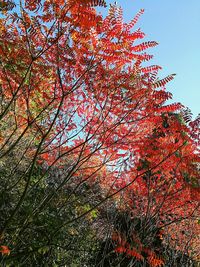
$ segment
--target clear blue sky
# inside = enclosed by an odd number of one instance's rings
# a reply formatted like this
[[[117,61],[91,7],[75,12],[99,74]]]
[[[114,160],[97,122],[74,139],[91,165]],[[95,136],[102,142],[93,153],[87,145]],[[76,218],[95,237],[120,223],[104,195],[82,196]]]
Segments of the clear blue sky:
[[[123,7],[125,21],[129,21],[136,14],[139,9],[144,8],[145,12],[136,26],[141,28],[146,34],[146,40],[151,40],[156,41],[160,44],[154,49],[149,49],[149,53],[154,55],[154,59],[151,63],[160,65],[163,69],[159,74],[160,78],[173,73],[177,74],[174,81],[168,84],[167,89],[173,93],[174,101],[179,102],[189,107],[196,116],[200,111],[200,0],[122,0],[118,0],[117,4]],[[115,2],[111,0],[107,0],[107,4]]]

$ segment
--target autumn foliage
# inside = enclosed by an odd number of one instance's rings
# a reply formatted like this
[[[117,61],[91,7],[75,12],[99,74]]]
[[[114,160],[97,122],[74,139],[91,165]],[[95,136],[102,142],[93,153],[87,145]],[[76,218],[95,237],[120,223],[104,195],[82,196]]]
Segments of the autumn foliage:
[[[136,23],[145,10],[141,9],[129,23],[124,22],[122,9],[115,4],[111,5],[105,18],[96,12],[95,6],[106,8],[105,0],[75,0],[1,1],[0,9],[2,13],[0,20],[0,138],[1,190],[2,194],[1,205],[2,214],[1,223],[1,246],[2,262],[14,262],[16,266],[35,266],[40,263],[38,255],[45,255],[44,259],[52,260],[48,266],[58,266],[66,260],[63,255],[70,249],[80,230],[79,223],[84,219],[84,227],[95,231],[99,243],[107,237],[99,233],[99,224],[105,223],[104,208],[110,210],[114,204],[116,214],[125,213],[130,222],[126,231],[116,226],[112,220],[108,221],[110,231],[108,236],[112,243],[112,255],[126,258],[137,266],[145,262],[151,267],[168,266],[171,252],[181,253],[194,260],[199,260],[199,202],[200,198],[199,181],[199,148],[200,144],[199,133],[200,118],[192,119],[190,112],[179,103],[165,103],[173,97],[166,89],[166,84],[175,78],[174,73],[162,79],[157,76],[161,66],[146,64],[153,57],[145,51],[157,45],[155,41],[145,41],[145,35],[140,29],[136,29]],[[39,239],[40,231],[46,231],[45,240]],[[29,244],[29,238],[34,237],[34,245]],[[72,259],[70,252],[65,257]],[[52,254],[56,247],[58,254]],[[22,236],[28,238],[23,241]]]

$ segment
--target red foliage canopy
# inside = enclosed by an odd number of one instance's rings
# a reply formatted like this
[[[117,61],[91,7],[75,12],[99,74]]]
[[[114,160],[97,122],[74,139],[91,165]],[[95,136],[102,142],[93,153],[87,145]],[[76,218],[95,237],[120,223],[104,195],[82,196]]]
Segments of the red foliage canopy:
[[[24,155],[40,163],[45,163],[49,168],[55,165],[60,168],[67,164],[71,164],[70,179],[79,178],[79,183],[87,182],[93,183],[98,180],[105,193],[105,199],[115,197],[120,209],[128,209],[137,217],[144,217],[147,223],[152,217],[159,217],[159,226],[170,231],[167,227],[175,222],[191,219],[191,224],[197,221],[199,198],[199,118],[186,124],[180,112],[183,106],[179,103],[165,104],[172,96],[165,88],[166,84],[174,78],[174,74],[158,80],[157,74],[160,67],[155,65],[145,67],[143,63],[153,58],[145,52],[149,48],[156,46],[156,42],[143,42],[138,45],[138,40],[144,38],[145,34],[138,29],[133,28],[144,11],[140,11],[130,23],[123,23],[122,8],[111,4],[108,15],[104,18],[95,12],[94,6],[105,6],[105,1],[84,0],[68,1],[58,0],[38,1],[26,0],[24,6],[20,4],[19,10],[15,12],[4,11],[6,17],[0,20],[0,55],[1,113],[0,117],[2,122],[9,120],[14,121],[9,131],[1,136],[1,145],[2,157],[18,144],[21,139],[28,136],[34,136],[34,143],[26,148]],[[161,266],[162,260],[157,259],[157,265],[149,257],[152,266]],[[129,250],[128,254],[138,258],[134,250]],[[25,195],[29,186],[29,180],[24,190]],[[115,249],[120,253],[124,249],[119,247]]]

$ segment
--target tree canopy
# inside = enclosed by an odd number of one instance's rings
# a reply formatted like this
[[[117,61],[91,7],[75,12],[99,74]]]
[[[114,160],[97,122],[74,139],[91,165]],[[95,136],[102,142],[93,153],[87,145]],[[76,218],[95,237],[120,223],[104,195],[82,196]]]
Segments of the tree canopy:
[[[123,22],[123,9],[116,4],[110,5],[106,18],[96,11],[96,7],[106,8],[106,2],[102,0],[35,0],[13,1],[0,1],[0,109],[0,208],[1,212],[0,231],[1,266],[137,266],[195,266],[199,260],[200,242],[199,208],[200,144],[200,117],[193,119],[190,111],[180,103],[172,103],[172,94],[166,90],[167,83],[174,79],[175,73],[159,79],[160,66],[148,63],[154,57],[145,51],[157,45],[155,41],[143,41],[145,35],[141,30],[136,28],[138,20],[145,10],[141,9],[129,23]]]

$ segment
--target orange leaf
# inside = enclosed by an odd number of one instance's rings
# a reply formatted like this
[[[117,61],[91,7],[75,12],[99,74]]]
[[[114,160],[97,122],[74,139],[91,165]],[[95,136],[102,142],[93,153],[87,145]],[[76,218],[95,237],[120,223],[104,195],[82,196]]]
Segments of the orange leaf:
[[[4,255],[9,255],[10,253],[10,249],[6,246],[2,245],[1,247],[0,245],[0,252]]]

